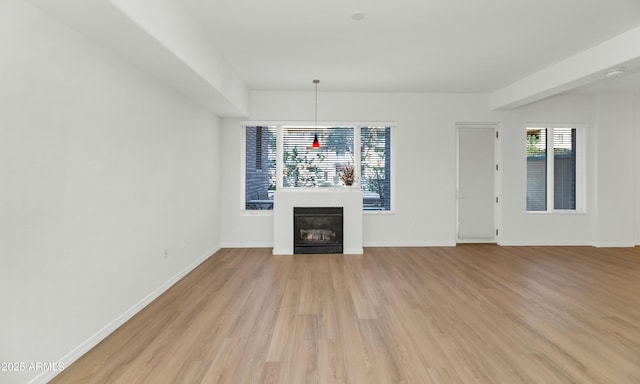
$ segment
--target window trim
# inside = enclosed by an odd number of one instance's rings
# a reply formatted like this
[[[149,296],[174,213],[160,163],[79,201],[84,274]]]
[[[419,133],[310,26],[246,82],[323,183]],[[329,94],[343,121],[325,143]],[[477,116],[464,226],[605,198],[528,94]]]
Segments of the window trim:
[[[390,185],[391,193],[389,210],[368,210],[362,209],[362,213],[366,215],[382,215],[395,214],[396,210],[396,143],[396,135],[397,123],[388,121],[318,121],[317,126],[322,127],[354,127],[354,165],[357,179],[360,180],[360,129],[363,127],[390,127],[390,138],[391,142],[390,149],[391,153],[390,164],[391,172]],[[283,137],[282,133],[284,127],[293,126],[304,128],[316,128],[315,122],[305,121],[280,121],[258,120],[242,120],[239,125],[241,138],[240,143],[241,149],[240,154],[241,158],[240,165],[240,210],[242,215],[251,216],[269,216],[273,214],[273,210],[254,210],[246,209],[246,201],[244,191],[245,190],[246,178],[245,170],[246,166],[246,127],[257,126],[266,126],[275,127],[277,132],[276,141],[276,158],[282,159],[283,153]],[[282,187],[282,177],[276,177],[276,189],[293,189],[296,187]],[[276,161],[276,175],[282,175],[283,167],[282,161]]]
[[[530,211],[525,209],[526,214],[537,215],[582,215],[586,213],[586,154],[587,146],[586,141],[587,125],[584,123],[545,123],[534,122],[526,124],[525,129],[524,152],[526,155],[526,133],[529,128],[543,128],[547,129],[566,128],[571,128],[576,129],[576,210],[568,209],[557,209],[553,208],[554,194],[554,155],[549,156],[549,152],[553,155],[553,136],[547,133],[548,147],[546,171],[547,183],[547,209],[543,211]],[[525,185],[527,180],[526,161],[525,156]],[[525,202],[527,191],[525,186]]]

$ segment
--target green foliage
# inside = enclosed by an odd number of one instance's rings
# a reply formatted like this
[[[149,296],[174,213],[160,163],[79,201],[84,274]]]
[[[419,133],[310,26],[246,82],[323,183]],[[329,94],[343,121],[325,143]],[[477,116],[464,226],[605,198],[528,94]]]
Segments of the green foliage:
[[[285,151],[283,156],[284,164],[283,173],[284,177],[283,182],[283,186],[288,187],[312,187],[316,186],[321,174],[321,170],[313,164],[316,162],[321,162],[326,156],[320,152],[317,152],[312,154],[307,151],[300,151],[299,151],[296,145],[291,151]]]
[[[546,155],[546,150],[539,147],[539,145],[541,140],[539,135],[533,134],[527,134],[527,144],[526,151],[527,157],[538,157]]]

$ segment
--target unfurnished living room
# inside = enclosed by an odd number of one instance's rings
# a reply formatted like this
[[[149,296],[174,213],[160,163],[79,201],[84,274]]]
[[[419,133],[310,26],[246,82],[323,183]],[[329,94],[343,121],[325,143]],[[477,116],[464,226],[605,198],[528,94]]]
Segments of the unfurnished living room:
[[[195,383],[640,384],[640,146],[640,2],[629,0],[423,0],[262,1],[252,0],[0,0],[0,383]]]

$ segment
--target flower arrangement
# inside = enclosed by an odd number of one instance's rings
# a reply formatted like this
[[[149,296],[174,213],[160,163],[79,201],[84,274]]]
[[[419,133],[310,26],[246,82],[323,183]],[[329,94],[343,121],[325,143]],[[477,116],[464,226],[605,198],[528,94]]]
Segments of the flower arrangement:
[[[340,174],[340,178],[345,186],[349,186],[353,184],[355,176],[354,169],[352,165],[350,164],[346,164],[346,165],[342,167],[342,170]]]

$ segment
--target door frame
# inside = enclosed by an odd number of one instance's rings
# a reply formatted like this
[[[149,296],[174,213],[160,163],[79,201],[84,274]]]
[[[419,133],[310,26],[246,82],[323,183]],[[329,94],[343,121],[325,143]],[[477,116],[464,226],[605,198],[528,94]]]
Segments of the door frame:
[[[500,244],[501,226],[501,209],[502,203],[501,190],[502,184],[501,175],[502,171],[501,156],[501,143],[502,135],[500,123],[494,122],[458,122],[455,124],[456,136],[456,145],[455,156],[456,166],[455,189],[455,204],[456,208],[455,213],[455,239],[456,243],[472,243],[470,242],[495,243]],[[459,237],[460,217],[460,191],[459,193],[460,184],[459,180],[460,176],[460,133],[461,129],[474,129],[472,128],[488,129],[492,129],[494,133],[495,138],[493,150],[494,152],[494,160],[496,168],[494,179],[494,194],[496,197],[496,202],[494,206],[494,224],[496,228],[493,238],[481,241],[476,240],[462,239]]]

